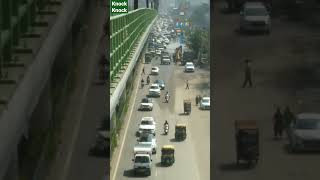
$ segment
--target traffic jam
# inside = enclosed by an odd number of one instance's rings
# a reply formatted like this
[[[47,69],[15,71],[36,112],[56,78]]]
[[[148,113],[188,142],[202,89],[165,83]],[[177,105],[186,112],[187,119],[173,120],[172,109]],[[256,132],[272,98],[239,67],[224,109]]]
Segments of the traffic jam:
[[[175,24],[170,16],[162,14],[156,21],[153,26],[148,38],[141,79],[138,94],[140,90],[142,95],[138,97],[136,101],[137,111],[143,113],[138,117],[137,128],[135,133],[136,143],[132,145],[133,155],[131,159],[133,164],[130,169],[131,174],[124,173],[125,176],[154,177],[162,179],[159,171],[155,170],[159,167],[172,167],[177,160],[176,155],[177,151],[185,151],[177,148],[174,143],[183,143],[187,138],[188,131],[187,124],[182,121],[173,123],[170,119],[165,120],[164,115],[169,106],[170,111],[174,111],[174,108],[170,108],[175,105],[172,99],[175,98],[175,101],[182,101],[183,111],[182,115],[176,112],[170,113],[170,116],[186,116],[190,116],[194,101],[189,98],[181,100],[177,97],[173,97],[177,88],[171,76],[175,76],[178,70],[181,75],[188,76],[197,76],[194,61],[195,54],[183,44],[179,43],[177,32],[174,26]],[[210,114],[210,96],[208,95],[203,97],[195,96],[198,109],[207,114]],[[169,128],[173,133],[174,138],[170,139]],[[186,84],[189,88],[188,80]],[[160,137],[161,143],[158,142]],[[188,88],[180,88],[184,90]]]

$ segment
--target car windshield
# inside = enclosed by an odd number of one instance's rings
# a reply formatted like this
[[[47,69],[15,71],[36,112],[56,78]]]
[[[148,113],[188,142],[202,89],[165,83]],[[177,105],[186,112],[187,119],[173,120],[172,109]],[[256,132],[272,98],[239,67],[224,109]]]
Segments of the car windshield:
[[[151,86],[150,89],[158,89],[158,86]]]
[[[264,16],[268,15],[268,13],[265,8],[247,8],[245,11],[245,15],[250,16]]]
[[[300,119],[296,121],[295,128],[297,129],[320,129],[320,120],[318,119]]]
[[[135,158],[135,162],[138,163],[148,163],[149,162],[149,158],[146,156],[138,156]]]
[[[152,68],[152,70],[156,70],[156,68]]]
[[[142,103],[149,103],[149,100],[147,98],[143,98],[145,99],[142,99]]]
[[[211,102],[210,101],[209,99],[203,99],[202,102],[207,103]]]
[[[152,121],[143,120],[141,123],[143,125],[152,125],[153,124]]]
[[[140,141],[141,142],[152,142],[152,140],[151,136],[147,135],[143,135],[145,136],[141,136]]]

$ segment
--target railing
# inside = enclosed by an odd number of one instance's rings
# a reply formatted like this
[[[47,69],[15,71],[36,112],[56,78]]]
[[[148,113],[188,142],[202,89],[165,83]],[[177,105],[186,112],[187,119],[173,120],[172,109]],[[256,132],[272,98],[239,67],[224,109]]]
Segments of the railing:
[[[32,31],[32,27],[39,26],[39,22],[35,22],[36,16],[38,14],[45,14],[51,12],[46,8],[50,5],[57,4],[61,4],[60,0],[51,0],[53,1],[45,0],[27,0],[23,1],[9,0],[0,0],[0,54],[1,52],[0,61],[0,79],[4,77],[4,72],[8,63],[14,62],[18,59],[12,56],[15,50],[14,47],[18,45],[21,38],[32,37],[33,34],[26,35],[26,33]]]
[[[111,25],[111,34],[110,38],[111,42],[110,61],[110,74],[111,82],[114,82],[117,76],[121,70],[124,70],[126,64],[130,61],[129,57],[134,48],[134,46],[139,40],[141,36],[144,32],[148,26],[156,16],[157,12],[153,9],[144,8],[142,9],[138,9],[122,15],[112,16],[110,21]]]

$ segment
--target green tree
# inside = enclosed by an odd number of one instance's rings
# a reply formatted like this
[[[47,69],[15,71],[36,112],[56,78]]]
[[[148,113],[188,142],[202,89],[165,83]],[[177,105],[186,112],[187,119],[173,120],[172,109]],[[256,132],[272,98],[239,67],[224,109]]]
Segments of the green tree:
[[[197,29],[195,30],[192,32],[191,32],[189,40],[190,42],[190,48],[194,51],[196,55],[199,53],[200,47],[201,49],[202,39],[201,34],[202,34],[201,30]]]

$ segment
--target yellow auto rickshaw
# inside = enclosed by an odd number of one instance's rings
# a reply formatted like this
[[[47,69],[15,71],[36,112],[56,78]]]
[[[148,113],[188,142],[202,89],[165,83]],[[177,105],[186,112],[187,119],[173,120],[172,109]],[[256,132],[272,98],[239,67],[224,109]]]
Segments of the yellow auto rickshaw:
[[[184,140],[185,140],[187,135],[186,128],[186,124],[176,124],[175,129],[175,139],[179,141]]]
[[[167,166],[168,166],[172,165],[175,161],[174,153],[175,149],[173,145],[164,145],[161,150],[162,153],[161,158],[161,164]]]

